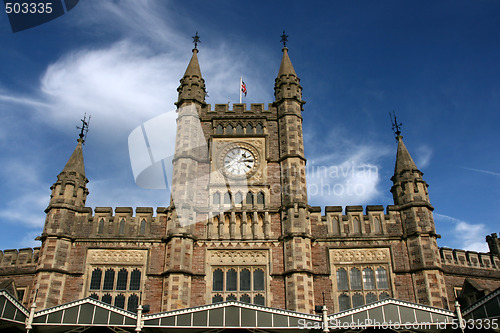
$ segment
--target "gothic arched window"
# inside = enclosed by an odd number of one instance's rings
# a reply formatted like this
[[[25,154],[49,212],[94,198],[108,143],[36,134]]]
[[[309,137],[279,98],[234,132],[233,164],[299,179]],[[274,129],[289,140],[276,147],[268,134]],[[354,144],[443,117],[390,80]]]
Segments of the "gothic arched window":
[[[230,123],[226,128],[226,134],[232,134],[234,133],[234,129],[232,125]]]
[[[99,296],[95,293],[92,293],[89,297],[96,300],[99,300]]]
[[[218,294],[217,294],[213,296],[212,299],[212,303],[214,303],[223,302],[223,298],[222,295]]]
[[[124,268],[122,268],[118,273],[117,280],[116,290],[126,290],[127,286],[128,275],[128,271]]]
[[[257,204],[259,205],[263,205],[265,201],[264,202],[265,197],[263,192],[262,191],[257,194]]]
[[[251,289],[251,275],[250,270],[245,268],[240,271],[240,290],[243,291],[250,291]]]
[[[383,267],[379,267],[376,271],[376,277],[377,285],[379,289],[386,289],[389,287],[388,284],[387,272]]]
[[[124,235],[125,231],[125,219],[123,219],[120,221],[119,228],[119,233],[120,235]]]
[[[253,128],[251,124],[248,124],[246,127],[246,134],[253,134]]]
[[[257,124],[256,127],[256,134],[263,134],[263,126],[261,124]]]
[[[246,196],[246,204],[249,205],[253,205],[253,194],[252,192],[248,192]]]
[[[362,285],[361,272],[360,270],[356,268],[352,268],[350,271],[350,277],[351,289],[356,290],[360,290],[362,289]]]
[[[253,276],[254,282],[253,280],[254,286],[254,290],[256,291],[260,291],[265,290],[264,275],[264,271],[261,269],[257,269],[253,271]]]
[[[354,307],[358,307],[364,305],[364,299],[363,295],[359,293],[355,293],[352,297],[352,306]]]
[[[213,195],[213,205],[220,205],[220,196],[219,192],[215,192]]]
[[[130,285],[129,289],[132,290],[140,290],[141,272],[139,269],[135,269],[131,272],[130,279]]]
[[[103,234],[104,232],[104,219],[101,218],[98,225],[98,234]]]
[[[106,270],[104,278],[103,289],[104,290],[113,290],[114,288],[114,281],[115,273],[114,269],[109,268],[111,269]]]
[[[249,295],[247,294],[243,294],[242,296],[241,294],[240,301],[246,303],[251,303],[251,299]]]
[[[237,289],[237,273],[235,269],[229,269],[226,273],[226,291],[236,291]]]
[[[230,192],[226,192],[224,195],[224,204],[226,205],[230,205],[231,203],[231,194]]]
[[[98,268],[95,268],[92,273],[91,281],[90,285],[90,289],[93,290],[98,290],[101,288],[102,270]]]
[[[128,300],[127,309],[128,311],[133,312],[137,312],[138,302],[138,296],[134,294],[130,296],[129,296]]]
[[[235,295],[233,294],[231,294],[226,297],[226,301],[236,301],[237,299]]]
[[[125,307],[125,296],[121,294],[115,297],[115,301],[114,305],[119,308],[124,309]]]
[[[221,291],[225,290],[223,288],[224,274],[222,270],[220,269],[216,269],[213,273],[213,291]]]
[[[112,303],[112,296],[110,294],[106,294],[102,296],[102,302],[106,303],[111,305]]]
[[[371,290],[375,289],[375,282],[374,273],[372,269],[370,268],[365,268],[363,271],[363,279],[364,289],[367,290]]]
[[[142,219],[140,225],[140,235],[145,235],[146,227],[146,220],[144,219]]]
[[[258,294],[254,296],[254,301],[253,303],[257,305],[265,306],[265,299],[263,295],[259,294]]]
[[[386,292],[382,292],[379,296],[379,300],[381,300],[385,299],[390,298],[389,294]]]
[[[237,192],[235,196],[235,204],[241,204],[243,200],[243,197],[241,192]]]
[[[349,290],[348,281],[347,271],[343,268],[339,268],[336,273],[337,281],[337,289],[340,290]]]
[[[377,301],[377,297],[376,294],[369,292],[366,296],[366,304],[372,303]]]
[[[223,127],[219,124],[216,128],[216,134],[223,134]]]
[[[241,124],[238,124],[236,127],[236,134],[243,134],[243,128]]]
[[[350,300],[349,296],[345,294],[341,294],[338,298],[339,302],[339,310],[342,311],[346,310],[351,308]]]

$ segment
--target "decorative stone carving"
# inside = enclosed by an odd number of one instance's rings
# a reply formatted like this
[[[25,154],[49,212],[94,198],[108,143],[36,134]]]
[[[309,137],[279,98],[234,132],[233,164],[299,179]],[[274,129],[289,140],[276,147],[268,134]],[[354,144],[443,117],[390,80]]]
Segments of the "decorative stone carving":
[[[268,262],[268,250],[212,250],[208,252],[208,260],[210,264],[215,265],[229,265],[233,264],[244,265],[266,265]]]
[[[341,263],[349,263],[360,262],[364,263],[375,262],[390,262],[390,253],[388,248],[378,248],[376,249],[331,249],[330,253],[332,260],[332,262],[336,264]]]
[[[145,264],[147,257],[147,250],[102,250],[92,249],[88,250],[87,263],[90,264],[128,264],[126,265],[135,264]]]

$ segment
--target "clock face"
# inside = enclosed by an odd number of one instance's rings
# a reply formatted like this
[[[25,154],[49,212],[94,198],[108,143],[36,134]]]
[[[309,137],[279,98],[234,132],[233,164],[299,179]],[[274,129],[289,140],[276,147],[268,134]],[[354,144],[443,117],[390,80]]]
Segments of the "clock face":
[[[252,170],[255,164],[255,158],[253,154],[247,149],[238,147],[230,150],[224,157],[223,161],[226,172],[239,176],[245,175]]]

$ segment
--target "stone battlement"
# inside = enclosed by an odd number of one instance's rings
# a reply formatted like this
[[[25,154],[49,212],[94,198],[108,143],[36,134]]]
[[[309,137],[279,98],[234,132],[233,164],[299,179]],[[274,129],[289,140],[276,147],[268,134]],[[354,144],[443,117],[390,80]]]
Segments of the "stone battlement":
[[[119,207],[114,208],[110,207],[96,207],[93,209],[90,207],[85,207],[83,215],[80,222],[71,227],[70,233],[77,238],[82,238],[94,236],[101,237],[146,237],[161,238],[165,233],[168,208],[164,207],[156,207],[156,216],[152,207]]]
[[[320,235],[331,237],[339,236],[343,237],[370,236],[370,237],[384,235],[402,235],[402,229],[399,215],[396,210],[396,206],[389,206],[385,207],[381,205],[367,205],[364,210],[362,206],[346,206],[345,212],[341,206],[326,206],[324,215],[321,214],[321,207],[310,207],[311,218],[316,221],[316,233]]]
[[[454,249],[443,247],[440,248],[440,252],[442,263],[446,265],[450,265],[460,267],[471,267],[487,269],[491,269],[500,270],[500,258],[492,253],[481,253],[472,251],[468,251],[459,249]]]
[[[39,255],[40,247],[36,247],[35,248],[9,249],[0,251],[0,269],[4,268],[15,267],[23,267],[36,265],[39,259]]]
[[[232,109],[230,108],[230,104],[215,104],[213,110],[211,105],[207,104],[203,111],[208,113],[227,114],[237,114],[239,115],[247,113],[271,113],[277,110],[272,106],[272,102],[268,104],[268,109],[266,110],[263,103],[254,103],[250,104],[250,108],[248,110],[246,103],[232,103]]]

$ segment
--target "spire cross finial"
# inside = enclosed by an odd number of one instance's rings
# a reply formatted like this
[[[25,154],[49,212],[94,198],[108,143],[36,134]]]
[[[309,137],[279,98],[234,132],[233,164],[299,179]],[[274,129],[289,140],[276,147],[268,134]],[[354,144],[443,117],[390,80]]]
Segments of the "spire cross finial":
[[[82,141],[83,144],[85,141],[85,139],[89,129],[89,125],[91,116],[89,115],[88,121],[86,118],[86,112],[83,119],[81,119],[82,125],[82,127],[78,127],[78,125],[76,128],[81,130],[79,135],[80,139],[78,139]]]
[[[394,110],[393,109],[392,116],[390,112],[389,113],[392,125],[392,130],[394,131],[396,138],[397,141],[398,139],[398,138],[401,134],[401,130],[402,123],[398,123],[397,120]]]
[[[201,43],[201,41],[197,31],[196,32],[195,36],[192,36],[194,45],[196,46],[193,48],[197,50],[197,47],[198,43]]]
[[[285,34],[285,31],[282,32],[284,33],[280,36],[281,38],[280,42],[282,42],[284,47],[285,48],[286,48],[286,44],[288,40],[288,35]]]

